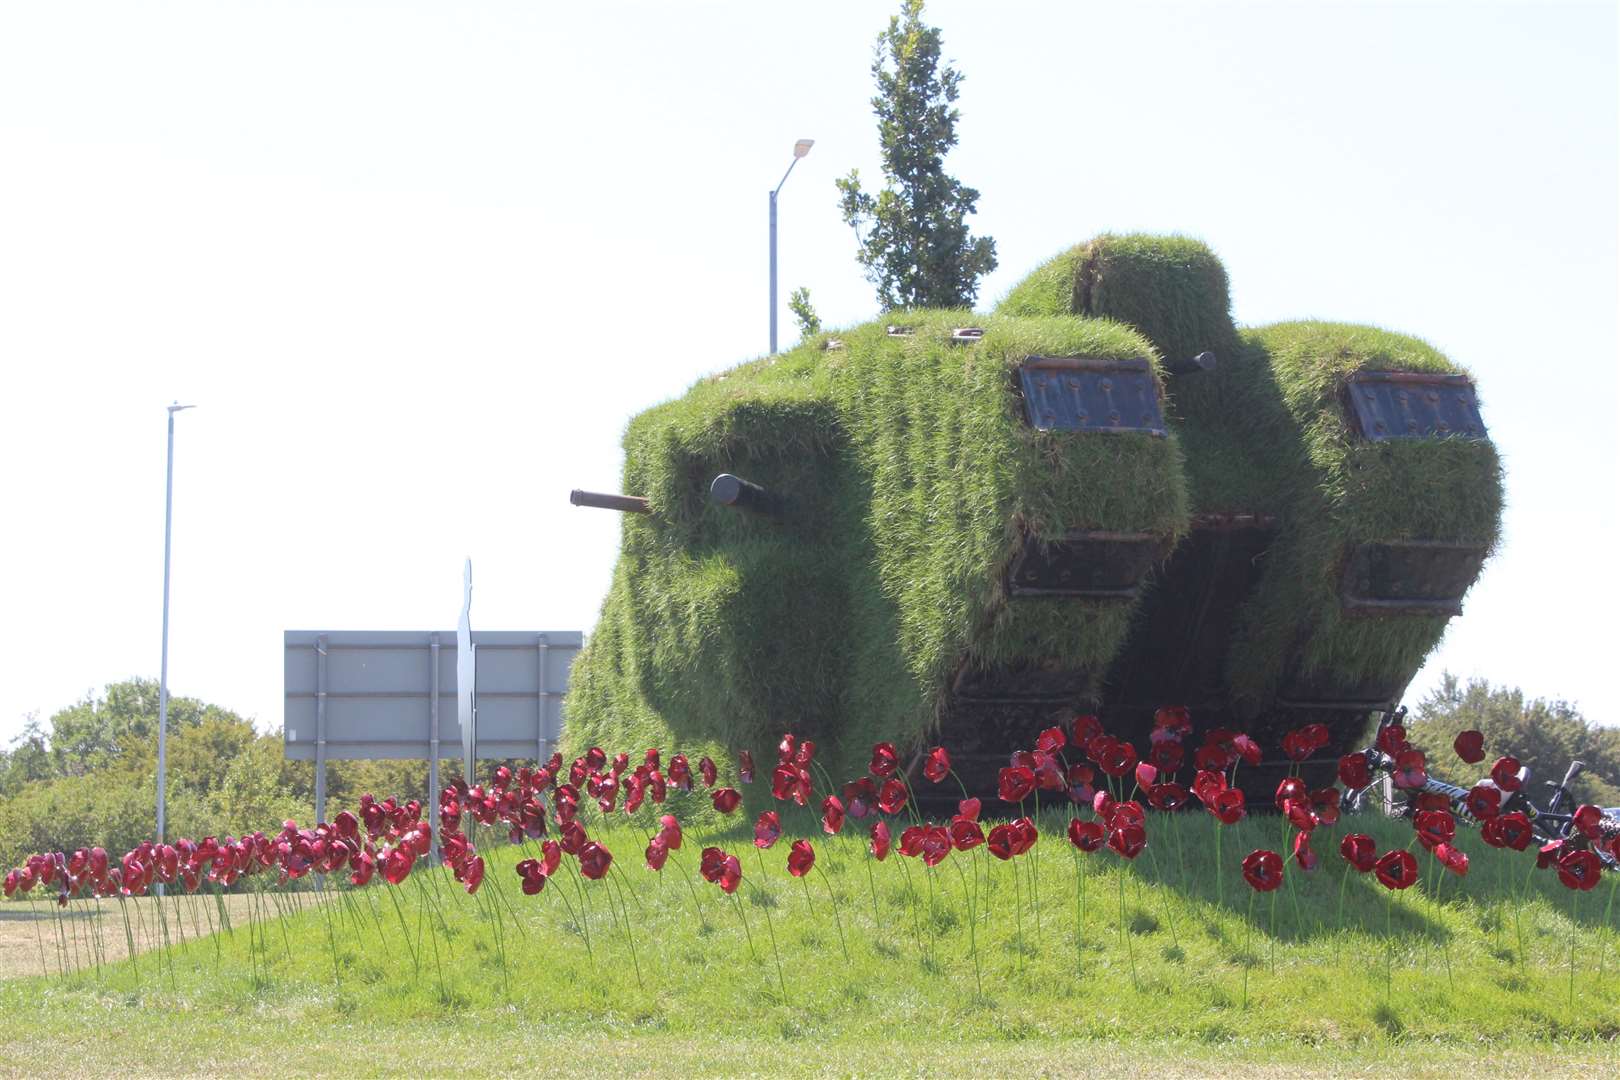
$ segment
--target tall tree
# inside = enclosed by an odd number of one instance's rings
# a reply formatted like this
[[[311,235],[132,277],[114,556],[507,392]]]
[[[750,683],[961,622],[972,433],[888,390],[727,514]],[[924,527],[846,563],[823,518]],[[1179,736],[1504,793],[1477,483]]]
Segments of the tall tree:
[[[975,302],[979,279],[997,267],[993,238],[971,236],[965,219],[975,211],[978,192],[945,173],[943,157],[956,143],[957,101],[962,74],[941,61],[941,31],[922,22],[923,0],[904,0],[901,12],[878,37],[872,67],[878,90],[872,101],[878,125],[886,187],[875,196],[863,190],[857,169],[837,182],[843,219],[855,229],[860,245],[858,256],[884,310],[909,307],[966,307]]]

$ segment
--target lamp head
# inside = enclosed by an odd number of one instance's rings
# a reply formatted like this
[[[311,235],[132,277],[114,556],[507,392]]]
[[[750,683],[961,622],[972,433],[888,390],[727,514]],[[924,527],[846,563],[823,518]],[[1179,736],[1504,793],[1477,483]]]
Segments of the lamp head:
[[[794,148],[794,156],[796,159],[806,157],[815,141],[812,139],[800,139],[796,141]]]

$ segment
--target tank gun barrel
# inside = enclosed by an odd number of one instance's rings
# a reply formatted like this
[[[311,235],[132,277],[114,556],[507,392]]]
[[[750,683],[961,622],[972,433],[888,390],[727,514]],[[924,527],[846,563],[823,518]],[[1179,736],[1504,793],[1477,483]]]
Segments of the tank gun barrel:
[[[617,494],[600,493],[575,489],[570,492],[570,501],[572,505],[615,510],[628,513],[651,513],[647,498]]]

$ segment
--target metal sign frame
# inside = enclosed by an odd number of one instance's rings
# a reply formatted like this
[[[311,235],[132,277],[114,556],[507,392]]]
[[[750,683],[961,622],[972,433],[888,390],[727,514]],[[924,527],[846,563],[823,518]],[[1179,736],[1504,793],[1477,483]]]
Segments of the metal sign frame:
[[[316,767],[316,817],[324,822],[326,797],[325,765],[328,760],[428,760],[430,806],[437,803],[441,746],[461,744],[468,777],[477,759],[548,758],[561,739],[562,699],[568,688],[572,661],[585,641],[579,631],[518,632],[469,631],[477,684],[470,696],[476,734],[463,731],[459,707],[459,658],[446,655],[445,645],[457,639],[453,631],[285,631],[284,636],[284,755],[291,760],[314,760]]]

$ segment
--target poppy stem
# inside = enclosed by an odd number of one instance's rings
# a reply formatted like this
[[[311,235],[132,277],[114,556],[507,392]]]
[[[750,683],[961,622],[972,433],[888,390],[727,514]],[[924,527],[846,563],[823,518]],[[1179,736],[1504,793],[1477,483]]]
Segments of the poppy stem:
[[[787,992],[776,938],[774,932],[774,923],[770,914],[770,908],[768,904],[760,904],[766,915],[768,932],[772,945],[774,962],[777,972],[783,1002],[787,1003]],[[762,891],[762,886],[754,885],[756,892]],[[763,859],[761,854],[760,860],[763,874]],[[756,853],[761,849],[756,848]]]
[[[404,918],[402,909],[399,903],[396,891],[397,887],[391,884],[386,884],[385,890],[393,903],[401,926],[402,936],[413,962],[413,970],[416,975],[420,976],[420,963],[415,949],[412,944],[408,925]]]
[[[1015,908],[1016,914],[1018,970],[1022,970],[1023,964],[1024,942],[1022,928],[1021,875],[1016,858],[1010,860],[1010,867],[1013,873],[1015,881]],[[1123,899],[1121,911],[1123,912]],[[1123,890],[1123,878],[1121,887]]]
[[[1179,949],[1179,938],[1175,923],[1174,912],[1169,895],[1165,888],[1165,883],[1153,847],[1148,844],[1147,849],[1153,864],[1155,876],[1158,880],[1161,898],[1163,902],[1167,924],[1172,935],[1173,944]]]
[[[1276,906],[1277,890],[1272,890],[1270,895],[1269,910],[1268,947],[1268,962],[1271,975],[1275,977],[1276,971],[1275,955],[1276,943]]]
[[[976,940],[976,924],[974,899],[968,884],[966,874],[962,869],[960,861],[953,860],[963,888],[964,899],[967,909],[970,932],[970,944],[978,996],[983,997],[981,972]]]
[[[697,891],[691,877],[685,870],[681,859],[671,851],[671,856],[676,864],[678,874],[688,886],[692,901],[695,914],[699,916],[700,928],[707,930],[708,926],[705,913],[703,912]]]
[[[1222,829],[1220,820],[1211,815],[1213,825],[1215,832],[1215,862],[1217,869],[1215,875],[1217,886],[1217,908],[1224,908],[1224,875],[1221,871],[1224,866],[1221,855]]]
[[[1337,935],[1335,939],[1335,963],[1338,963],[1341,957],[1344,930],[1343,926],[1344,904],[1347,884],[1353,869],[1347,861],[1344,867],[1339,891],[1337,909]]]
[[[1252,956],[1253,908],[1255,892],[1251,889],[1248,905],[1248,910],[1245,921],[1246,930],[1244,951],[1242,960],[1243,972],[1243,986],[1242,1009],[1247,1009],[1248,997],[1249,969],[1252,965]]]
[[[1577,913],[1578,907],[1579,889],[1571,889],[1570,925],[1569,936],[1569,1004],[1572,1009],[1575,1001],[1575,970]]]
[[[610,883],[619,893],[619,905],[624,914],[624,929],[626,938],[632,958],[638,989],[645,990],[638,959],[628,917],[628,912],[623,893],[623,885],[617,880],[610,877]],[[505,967],[503,954],[503,972]],[[612,895],[610,891],[610,904]]]
[[[42,970],[42,976],[48,976],[48,965],[44,948],[43,934],[35,899],[31,893],[29,898],[31,921],[33,921],[36,928],[36,936],[38,940]],[[132,958],[134,954],[133,943],[130,947],[130,954]],[[126,927],[127,925],[127,912],[126,914]]]
[[[1612,937],[1612,927],[1611,918],[1617,885],[1620,885],[1620,877],[1611,872],[1611,883],[1610,894],[1605,907],[1605,912],[1603,920],[1603,931],[1605,937]],[[1600,949],[1599,985],[1601,986],[1604,976],[1606,957],[1609,950],[1608,944],[1604,944]]]
[[[1525,948],[1521,917],[1522,909],[1529,887],[1531,878],[1537,866],[1532,861],[1517,896],[1515,906],[1515,928],[1521,967],[1525,965],[1526,959]]]
[[[1071,849],[1071,857],[1074,861],[1076,877],[1076,899],[1077,903],[1076,936],[1076,967],[1077,973],[1083,965],[1084,886],[1084,865],[1077,850]]]
[[[745,914],[740,903],[737,899],[736,894],[732,892],[731,896],[736,912],[743,926],[749,949],[751,958],[757,963],[757,955],[752,944],[751,933],[749,929]]]
[[[874,859],[868,848],[865,859],[874,919],[874,929],[881,924],[879,913],[874,874],[872,866]]]
[[[1133,989],[1140,990],[1136,967],[1134,959],[1134,943],[1131,939],[1126,925],[1125,914],[1125,871],[1123,865],[1118,869],[1119,891],[1120,927],[1121,938],[1125,941],[1132,978]]]
[[[821,875],[829,895],[829,902],[834,918],[843,954],[846,964],[851,962],[842,928],[838,902],[829,876],[823,867],[818,866],[817,870]]]
[[[1385,1006],[1388,1007],[1392,989],[1392,972],[1393,946],[1392,923],[1394,901],[1393,894],[1386,898],[1386,935],[1385,939],[1386,965],[1386,981]]]

